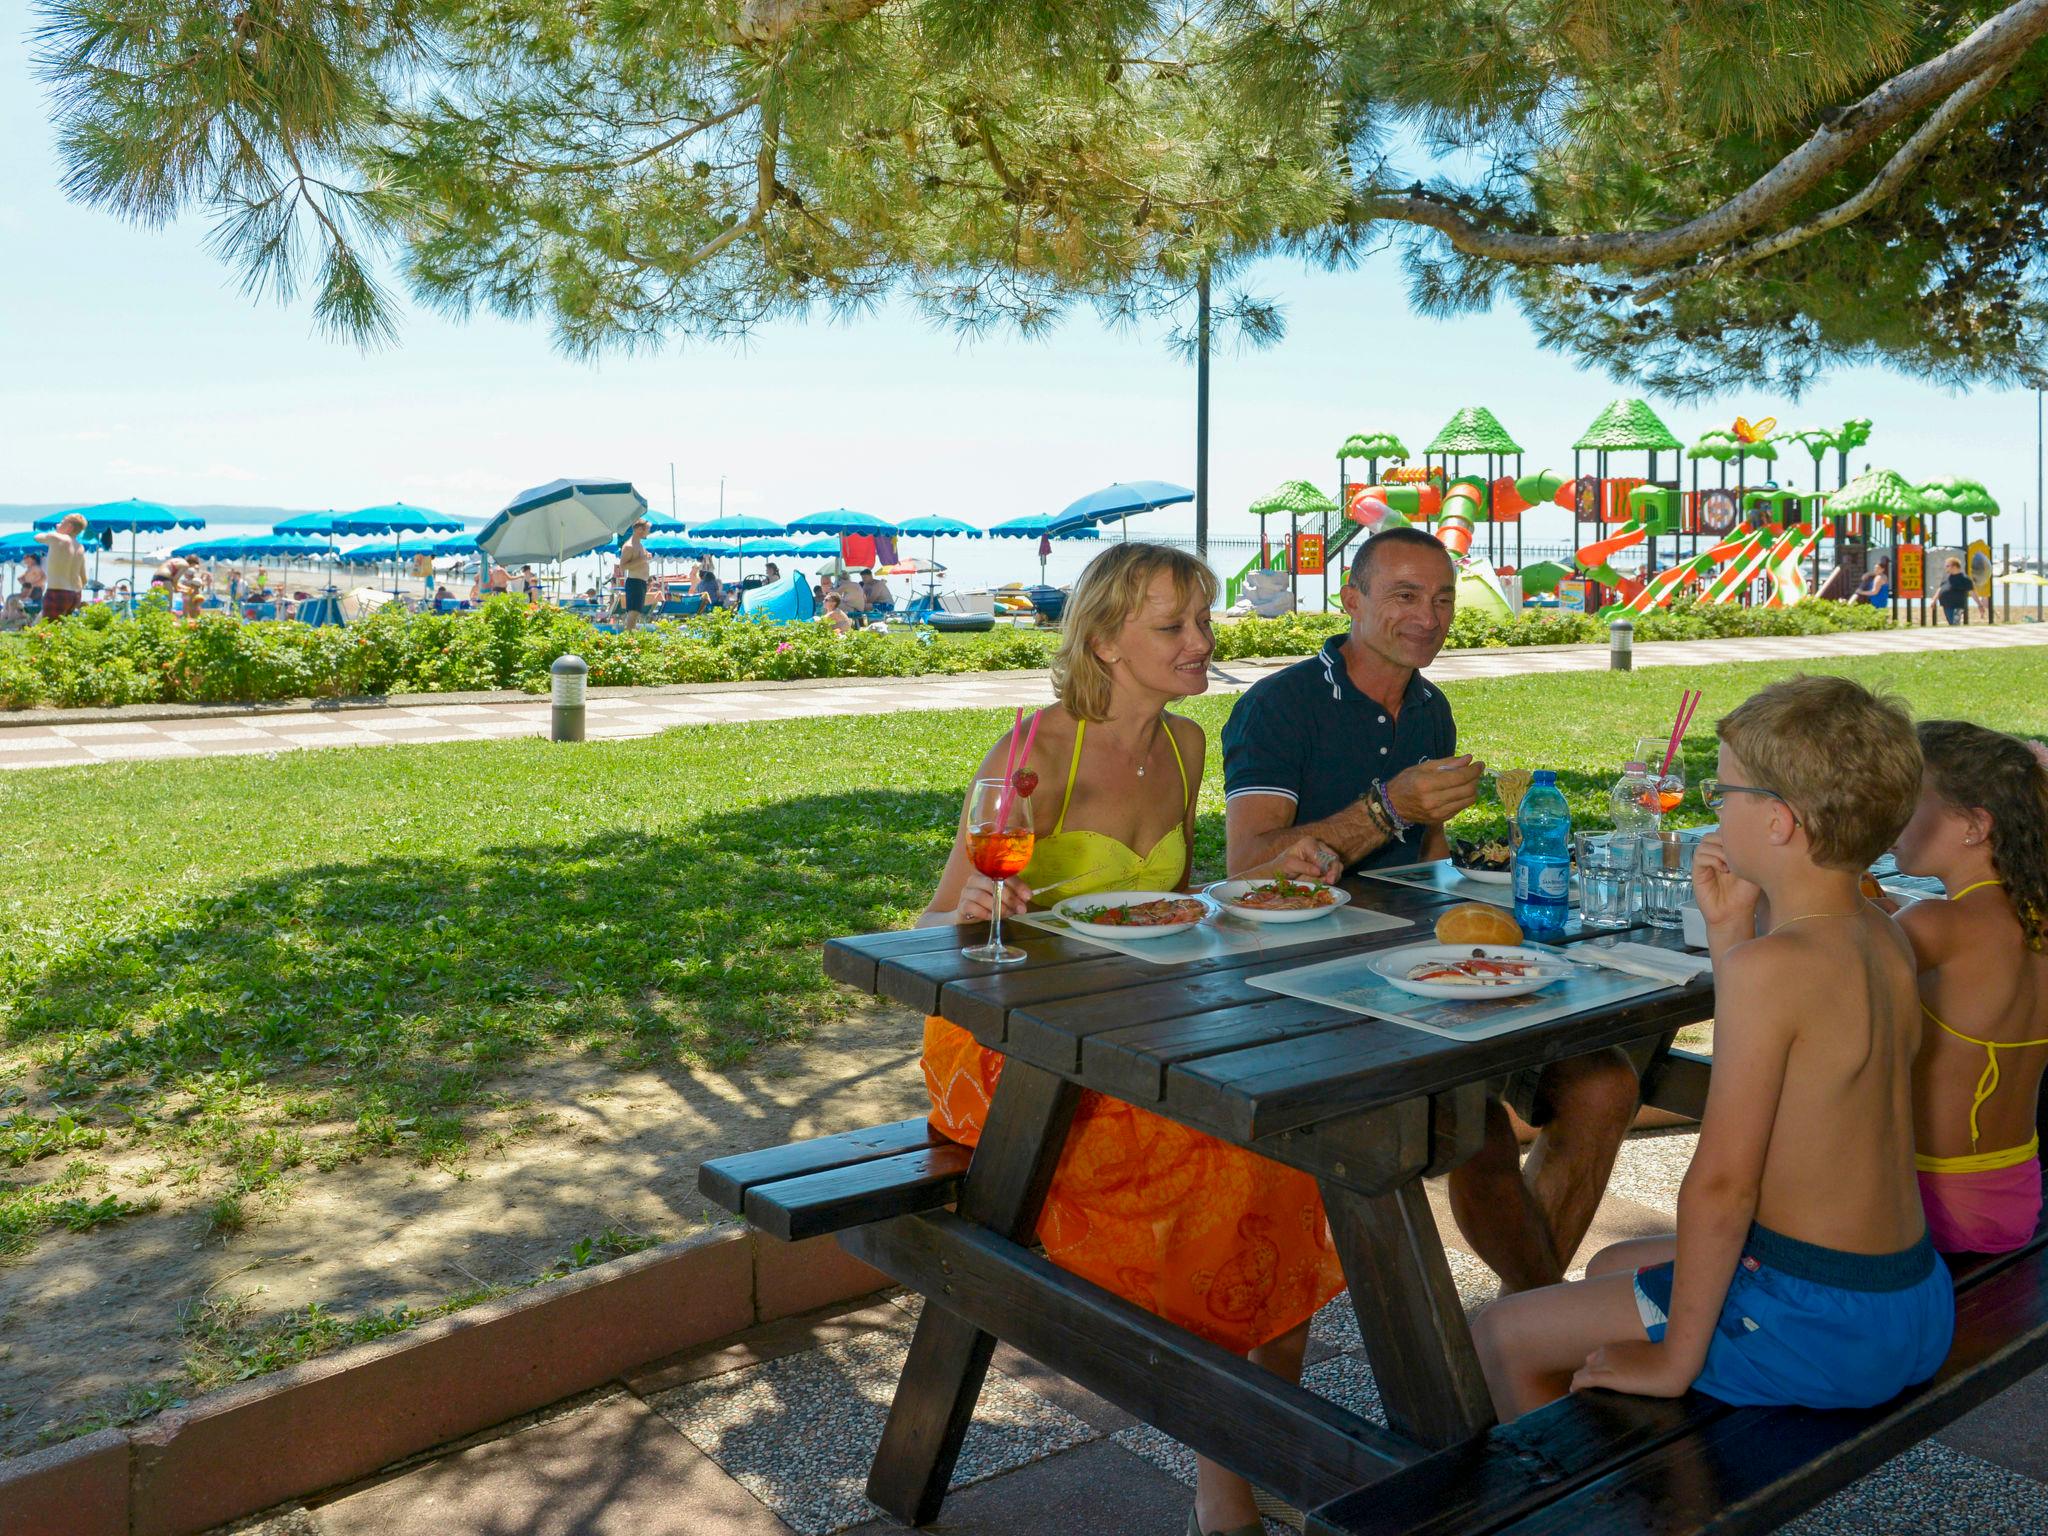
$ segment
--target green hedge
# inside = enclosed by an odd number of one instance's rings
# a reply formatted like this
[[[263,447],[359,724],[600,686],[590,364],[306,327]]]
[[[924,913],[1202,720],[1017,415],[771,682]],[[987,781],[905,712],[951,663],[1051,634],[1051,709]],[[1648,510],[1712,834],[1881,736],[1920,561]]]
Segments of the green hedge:
[[[579,618],[508,595],[467,614],[408,614],[389,607],[344,628],[207,617],[188,627],[155,598],[131,618],[101,606],[0,639],[0,708],[107,706],[151,702],[207,703],[513,689],[545,691],[550,663],[568,651],[583,655],[598,686],[855,676],[873,677],[1042,668],[1050,663],[1058,638],[1054,632],[1004,628],[985,635],[940,636],[927,629],[865,630],[841,637],[824,624],[767,625],[721,613],[650,626],[632,634],[601,632]],[[1683,606],[1636,620],[1638,640],[1814,633],[1884,627],[1885,617],[1865,607],[1814,602],[1783,610]],[[1531,613],[1502,624],[1465,611],[1453,623],[1450,646],[1460,648],[1604,641],[1608,626],[1593,616]],[[1217,625],[1217,659],[1307,654],[1345,626],[1340,615],[1291,615],[1280,619],[1231,621]]]

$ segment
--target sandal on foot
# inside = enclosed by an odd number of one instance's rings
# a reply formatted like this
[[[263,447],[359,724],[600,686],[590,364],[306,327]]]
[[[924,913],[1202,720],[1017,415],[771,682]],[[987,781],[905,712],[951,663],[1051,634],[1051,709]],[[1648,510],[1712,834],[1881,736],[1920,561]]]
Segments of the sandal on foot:
[[[1255,1506],[1262,1518],[1290,1528],[1297,1532],[1305,1530],[1305,1517],[1303,1512],[1265,1489],[1254,1485],[1252,1490]]]
[[[1204,1532],[1197,1512],[1191,1508],[1188,1526],[1188,1536],[1264,1536],[1264,1526],[1262,1521],[1256,1520],[1236,1528],[1213,1532]]]

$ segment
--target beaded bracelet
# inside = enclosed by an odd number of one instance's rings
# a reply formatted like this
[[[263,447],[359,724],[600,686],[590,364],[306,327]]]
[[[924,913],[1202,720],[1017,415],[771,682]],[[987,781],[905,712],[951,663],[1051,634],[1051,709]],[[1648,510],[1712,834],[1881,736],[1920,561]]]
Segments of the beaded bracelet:
[[[1390,835],[1396,837],[1404,835],[1413,825],[1402,817],[1393,805],[1390,792],[1383,780],[1376,779],[1372,782],[1380,804],[1390,825]]]

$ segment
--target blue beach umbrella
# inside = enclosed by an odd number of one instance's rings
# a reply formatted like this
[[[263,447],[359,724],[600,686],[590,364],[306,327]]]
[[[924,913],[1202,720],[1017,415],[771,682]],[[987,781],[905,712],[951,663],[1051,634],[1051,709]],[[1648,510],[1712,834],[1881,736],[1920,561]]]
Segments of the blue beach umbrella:
[[[690,529],[692,536],[701,539],[740,539],[759,536],[777,536],[786,532],[782,525],[767,519],[746,514],[736,514],[700,523],[693,524]]]
[[[648,537],[644,542],[650,553],[666,557],[700,558],[730,552],[729,548],[692,537],[673,535],[662,535]]]
[[[793,552],[798,555],[810,557],[822,556],[827,557],[839,555],[840,549],[839,541],[831,538],[822,538],[806,542],[798,546]]]
[[[957,519],[936,515],[928,515],[908,521],[901,525],[901,534],[911,536],[926,536],[932,541],[928,559],[935,568],[927,591],[936,591],[936,539],[941,536],[953,536],[978,539],[985,536],[980,528]]]
[[[866,513],[840,508],[806,515],[791,522],[787,527],[790,533],[811,534],[893,536],[903,531],[899,525]]]
[[[996,524],[988,530],[990,536],[998,538],[1033,538],[1039,542],[1038,552],[1041,563],[1041,585],[1044,581],[1051,539],[1098,539],[1100,531],[1092,525],[1077,524],[1054,531],[1055,518],[1044,515],[1027,515]]]
[[[1116,483],[1077,499],[1053,518],[1049,533],[1054,536],[1073,528],[1089,526],[1170,505],[1192,501],[1195,493],[1188,488],[1164,481],[1143,480]]]
[[[435,542],[420,540],[410,541],[395,540],[363,544],[338,552],[337,559],[344,565],[374,565],[390,561],[395,563],[412,558],[421,553],[432,554],[436,552]]]
[[[334,516],[331,521],[331,532],[343,536],[392,534],[399,535],[410,532],[429,532],[452,533],[463,531],[462,519],[399,502],[369,507]],[[394,555],[394,597],[398,596],[398,560],[404,558],[404,554]]]
[[[629,482],[600,477],[555,480],[520,493],[476,534],[476,544],[501,565],[556,563],[614,544],[638,520],[649,515],[646,501]]]
[[[468,555],[477,553],[479,549],[477,534],[473,531],[466,531],[435,542],[430,547],[433,554],[440,555]]]
[[[337,520],[348,515],[331,511],[300,514],[273,524],[271,532],[278,535],[301,535],[331,537],[338,531],[334,526]]]
[[[40,556],[46,547],[36,540],[31,532],[16,532],[0,537],[0,561],[19,561],[26,555],[32,554]]]
[[[733,552],[741,556],[760,556],[793,555],[802,552],[803,546],[795,540],[784,538],[758,538],[740,541]]]

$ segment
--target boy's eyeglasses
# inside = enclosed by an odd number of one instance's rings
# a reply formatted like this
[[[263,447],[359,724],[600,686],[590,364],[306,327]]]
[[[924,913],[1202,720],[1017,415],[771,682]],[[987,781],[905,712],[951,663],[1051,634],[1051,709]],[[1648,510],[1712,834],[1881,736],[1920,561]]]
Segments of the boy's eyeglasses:
[[[1767,788],[1730,783],[1711,777],[1701,779],[1699,785],[1703,801],[1707,808],[1714,811],[1721,810],[1729,793],[1747,793],[1761,795],[1777,800],[1795,812],[1794,821],[1798,825],[1796,809],[1783,795]]]

